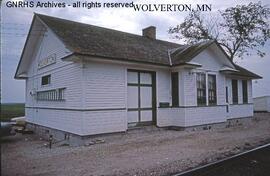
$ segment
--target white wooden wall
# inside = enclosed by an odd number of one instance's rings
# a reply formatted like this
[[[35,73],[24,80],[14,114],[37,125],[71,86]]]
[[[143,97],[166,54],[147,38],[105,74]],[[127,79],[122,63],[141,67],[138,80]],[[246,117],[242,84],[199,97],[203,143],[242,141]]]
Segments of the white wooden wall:
[[[189,108],[185,108],[185,126],[193,126],[207,124],[216,123],[225,122],[227,118],[226,117],[226,110],[224,106],[211,106],[209,107],[199,107]]]
[[[30,65],[27,73],[28,77],[26,80],[26,117],[27,121],[38,124],[44,126],[58,129],[77,134],[82,134],[82,115],[83,115],[81,111],[59,110],[52,108],[78,109],[82,107],[82,65],[78,63],[65,62],[60,59],[70,54],[70,52],[58,38],[48,29],[45,33],[39,40],[38,44],[33,50],[34,54]],[[65,88],[65,101],[37,101],[34,96],[29,95],[31,90],[39,91],[55,89],[57,88]],[[56,63],[53,64],[40,69],[38,69],[38,61],[47,57],[52,54],[56,54]],[[41,86],[41,77],[49,74],[51,75],[51,84],[46,86]]]
[[[253,116],[253,104],[240,104],[238,105],[230,105],[229,119],[236,118],[249,117]]]

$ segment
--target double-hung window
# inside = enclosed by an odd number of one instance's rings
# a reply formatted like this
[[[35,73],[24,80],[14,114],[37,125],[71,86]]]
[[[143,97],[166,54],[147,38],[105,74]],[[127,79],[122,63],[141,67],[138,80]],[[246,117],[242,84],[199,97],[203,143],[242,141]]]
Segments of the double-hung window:
[[[243,99],[243,103],[248,103],[248,95],[247,84],[247,80],[242,80],[242,87]]]
[[[171,74],[172,90],[172,106],[175,107],[179,106],[179,79],[178,72],[172,72]]]
[[[208,99],[209,105],[213,105],[217,104],[216,91],[216,75],[208,75]]]
[[[233,78],[232,83],[232,94],[233,104],[238,104],[238,80],[234,80]]]
[[[196,76],[197,92],[197,104],[200,105],[206,105],[206,77],[205,73],[197,73]]]

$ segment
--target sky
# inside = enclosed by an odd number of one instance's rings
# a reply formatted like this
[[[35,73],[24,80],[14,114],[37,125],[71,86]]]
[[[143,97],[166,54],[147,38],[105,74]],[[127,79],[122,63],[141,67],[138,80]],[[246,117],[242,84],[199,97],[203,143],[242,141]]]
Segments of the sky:
[[[183,22],[183,21],[188,12],[136,12],[132,9],[124,8],[111,9],[103,8],[93,9],[67,7],[63,9],[55,8],[7,8],[5,4],[8,0],[3,0],[1,8],[1,97],[1,101],[4,103],[19,102],[25,102],[25,80],[15,80],[14,76],[27,35],[34,12],[57,17],[104,27],[118,30],[141,35],[141,29],[152,25],[157,27],[157,38],[159,39],[171,41],[183,44],[182,42],[175,39],[167,33],[169,28]],[[253,97],[270,95],[270,72],[269,68],[270,64],[270,42],[268,42],[263,49],[266,53],[265,57],[261,58],[256,55],[249,56],[242,59],[236,59],[237,64],[245,67],[251,71],[263,76],[263,79],[254,81],[253,84]],[[203,4],[203,3],[212,5],[212,14],[238,4],[247,4],[250,2],[256,2],[258,1],[246,0],[237,1],[229,0],[224,1],[208,0],[153,0],[134,0],[133,3],[160,3]],[[107,0],[106,2],[133,2],[130,0]],[[268,0],[260,0],[264,5],[268,5]],[[66,2],[63,0],[57,0],[60,2]],[[104,2],[106,1],[93,1],[96,2]]]

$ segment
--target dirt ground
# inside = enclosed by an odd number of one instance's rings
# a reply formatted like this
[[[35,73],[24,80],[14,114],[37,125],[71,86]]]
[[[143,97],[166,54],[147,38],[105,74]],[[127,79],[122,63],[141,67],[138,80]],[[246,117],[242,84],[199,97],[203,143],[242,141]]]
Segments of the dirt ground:
[[[46,176],[55,175],[71,176],[78,175],[84,176],[93,175],[148,175],[168,175],[211,162],[270,142],[270,113],[261,113],[255,115],[251,124],[221,129],[216,129],[200,131],[176,131],[150,127],[137,130],[130,131],[125,134],[117,134],[105,136],[98,138],[106,141],[103,143],[79,147],[72,147],[55,143],[51,149],[48,148],[47,142],[34,135],[18,135],[5,138],[1,142],[1,169],[2,175],[8,175],[12,176],[19,175],[42,175]]]

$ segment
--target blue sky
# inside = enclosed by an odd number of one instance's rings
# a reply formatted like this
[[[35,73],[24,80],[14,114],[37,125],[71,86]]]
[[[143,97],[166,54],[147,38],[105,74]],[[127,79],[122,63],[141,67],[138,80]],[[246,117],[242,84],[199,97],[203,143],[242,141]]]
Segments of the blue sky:
[[[25,98],[25,80],[17,80],[13,79],[16,69],[33,15],[33,12],[64,18],[90,24],[128,32],[137,34],[141,34],[141,29],[151,25],[157,26],[157,38],[170,41],[179,42],[175,40],[171,36],[167,34],[168,28],[182,22],[187,13],[185,12],[136,12],[131,9],[106,9],[102,8],[98,9],[90,9],[77,8],[77,9],[69,7],[63,9],[49,8],[45,9],[29,8],[9,8],[5,7],[6,0],[4,0],[1,9],[1,87],[2,102],[24,102]],[[236,59],[237,64],[241,65],[258,74],[264,77],[262,80],[255,81],[253,85],[253,95],[255,96],[270,95],[270,73],[269,69],[270,63],[270,43],[269,41],[263,49],[266,51],[266,55],[263,59],[255,55],[250,56],[243,59]],[[213,13],[238,4],[247,4],[250,0],[235,1],[229,0],[225,1],[205,0],[169,0],[165,3],[175,3],[200,4],[204,3],[208,4],[212,4]],[[134,0],[134,2],[143,3],[164,3],[162,0]],[[113,2],[125,2],[125,0],[107,0]],[[267,5],[267,0],[260,1],[265,5]],[[63,2],[65,1],[57,0]]]

